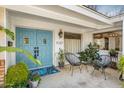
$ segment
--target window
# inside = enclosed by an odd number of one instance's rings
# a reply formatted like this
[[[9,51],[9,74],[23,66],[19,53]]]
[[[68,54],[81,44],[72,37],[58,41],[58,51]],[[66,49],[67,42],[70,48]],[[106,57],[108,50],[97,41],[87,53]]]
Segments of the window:
[[[122,36],[122,32],[120,31],[114,31],[110,32],[106,32],[94,34],[93,38],[94,36],[94,42],[95,42],[99,45],[99,49],[106,49],[104,50],[114,49],[119,50],[117,51],[121,50],[122,42],[121,40]]]
[[[43,44],[47,44],[47,41],[45,37],[43,40]]]
[[[27,38],[24,38],[24,44],[29,44],[29,38],[25,37]]]

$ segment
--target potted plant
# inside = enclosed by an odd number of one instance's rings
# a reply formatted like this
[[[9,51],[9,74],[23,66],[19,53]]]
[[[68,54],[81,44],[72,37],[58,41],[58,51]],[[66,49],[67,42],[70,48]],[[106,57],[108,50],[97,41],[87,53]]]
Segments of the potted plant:
[[[61,49],[59,49],[58,57],[59,61],[58,64],[60,68],[63,68],[64,66],[64,51]]]
[[[29,77],[31,77],[31,81],[30,81],[33,88],[36,88],[38,85],[41,79],[40,75],[37,73],[34,74]]]
[[[118,65],[117,66],[119,70],[121,73],[119,79],[122,81],[124,81],[124,56],[122,56],[119,61]]]
[[[85,51],[80,51],[82,52],[77,53],[81,56],[79,57],[81,61],[86,61],[87,63],[88,59],[87,55]]]
[[[95,43],[91,44],[93,43],[90,43],[87,48],[83,51],[79,53],[80,55],[80,60],[83,61],[84,61],[88,64],[92,64],[96,69],[99,68],[95,66],[97,65],[94,65],[97,61],[98,60],[100,59],[100,56],[98,52],[99,52],[98,47],[99,46]]]
[[[110,48],[109,53],[111,57],[116,57],[118,53],[115,49],[111,49]]]
[[[99,59],[99,52],[98,54],[99,51],[96,43],[94,43],[92,44],[91,42],[85,50],[85,56],[87,61],[91,63],[95,60]]]

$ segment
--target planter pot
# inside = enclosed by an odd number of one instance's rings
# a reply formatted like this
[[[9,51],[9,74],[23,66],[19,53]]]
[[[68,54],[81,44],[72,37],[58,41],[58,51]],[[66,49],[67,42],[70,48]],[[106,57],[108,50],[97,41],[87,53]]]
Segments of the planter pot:
[[[59,67],[62,68],[64,67],[64,62],[59,62]]]
[[[39,80],[35,81],[32,81],[32,87],[35,88],[38,86]]]
[[[122,78],[124,81],[124,75],[123,73]]]
[[[121,72],[120,77],[119,75],[119,80],[122,81],[124,81],[124,73]]]

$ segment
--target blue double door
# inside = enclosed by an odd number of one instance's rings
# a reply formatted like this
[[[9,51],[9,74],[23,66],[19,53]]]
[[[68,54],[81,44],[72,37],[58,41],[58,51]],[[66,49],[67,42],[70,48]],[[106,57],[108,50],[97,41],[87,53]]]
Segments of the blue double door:
[[[41,61],[43,65],[42,66],[42,67],[44,66],[52,66],[52,59],[53,61],[52,57],[53,59],[52,54],[52,48],[53,50],[52,45],[53,47],[52,43],[53,39],[52,41],[53,37],[51,36],[53,36],[51,31],[41,30],[36,29],[24,28],[17,27],[16,30],[16,47],[23,49],[30,52],[34,57]],[[25,62],[28,66],[30,69],[40,67],[39,65],[35,64],[28,59],[24,54],[16,53],[16,60],[17,64],[19,62]]]

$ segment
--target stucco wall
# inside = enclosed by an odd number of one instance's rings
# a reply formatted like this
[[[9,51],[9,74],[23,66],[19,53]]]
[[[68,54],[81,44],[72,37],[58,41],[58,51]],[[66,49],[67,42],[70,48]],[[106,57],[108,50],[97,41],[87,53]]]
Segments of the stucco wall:
[[[8,17],[9,19],[8,20],[10,29],[12,29],[15,33],[15,27],[24,27],[31,28],[44,29],[49,30],[53,32],[53,63],[56,67],[58,65],[57,56],[59,49],[60,48],[64,49],[64,37],[60,39],[58,35],[58,34],[61,28],[64,31],[79,33],[83,34],[84,30],[83,32],[83,29],[69,25],[65,24],[67,23],[63,24],[59,24],[61,23],[55,21],[54,23],[54,21],[52,22],[48,21],[51,19],[45,19],[44,21],[44,18],[40,18],[39,20],[39,18],[28,15],[22,14],[24,15],[12,14],[14,13],[9,13],[9,17]],[[8,66],[15,64],[15,53],[11,54],[9,54],[7,58],[10,61],[12,62],[8,62]],[[14,41],[14,45],[15,47],[15,43]],[[89,37],[87,34],[86,38],[87,36]],[[89,43],[89,38],[88,40]],[[84,44],[83,42],[82,45]],[[82,47],[83,49],[83,46]]]
[[[7,26],[7,15],[6,17],[7,13],[7,12],[5,8],[0,7],[0,25],[6,28]],[[0,32],[0,46],[7,46],[7,37],[5,33],[4,32]],[[7,70],[8,63],[7,52],[3,52],[1,53],[0,54],[0,60],[3,59],[1,60],[5,60],[5,73]]]
[[[0,6],[0,25],[3,26],[4,26],[5,18],[5,12],[4,8],[1,8]],[[5,46],[6,44],[6,36],[4,32],[0,32],[0,46]],[[5,59],[5,52],[1,53],[0,54],[0,59]]]
[[[93,33],[91,32],[84,32],[83,35],[83,40],[81,41],[82,43],[82,50],[83,50],[88,47],[86,46],[91,42],[93,42]]]
[[[109,37],[109,49],[115,49],[115,38],[113,37]]]

